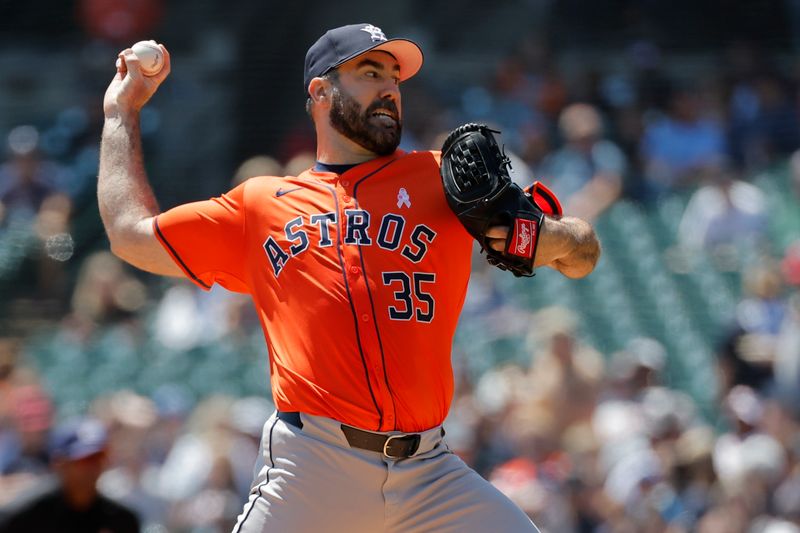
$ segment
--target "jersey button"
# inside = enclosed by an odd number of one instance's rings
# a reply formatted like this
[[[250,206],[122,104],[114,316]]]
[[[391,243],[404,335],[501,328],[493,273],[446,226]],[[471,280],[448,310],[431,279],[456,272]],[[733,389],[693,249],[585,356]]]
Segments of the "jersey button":
[[[350,185],[350,184],[349,180],[342,180],[341,183],[342,186],[346,187]]]
[[[361,319],[365,322],[369,321],[369,317],[368,314],[362,314]]]
[[[353,274],[358,274],[360,270],[359,267],[355,266],[351,266],[350,268],[350,272]]]
[[[351,201],[351,197],[347,195],[344,195],[342,198],[343,202],[345,203],[349,203]]]

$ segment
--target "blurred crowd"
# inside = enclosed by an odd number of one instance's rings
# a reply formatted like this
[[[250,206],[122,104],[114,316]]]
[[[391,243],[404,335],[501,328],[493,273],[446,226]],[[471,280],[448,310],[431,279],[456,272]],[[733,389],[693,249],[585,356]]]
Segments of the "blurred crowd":
[[[513,161],[514,178],[523,184],[535,176],[557,192],[568,213],[598,222],[622,200],[653,210],[668,198],[680,198],[672,244],[684,255],[733,250],[743,293],[713,347],[715,379],[707,384],[718,404],[710,413],[691,396],[671,385],[668,369],[674,355],[655,338],[631,338],[621,349],[604,351],[581,336],[581,311],[553,305],[533,312],[510,308],[499,275],[478,259],[460,328],[494,328],[523,341],[524,352],[476,373],[456,345],[457,390],[446,426],[450,445],[460,456],[518,503],[545,532],[800,532],[800,192],[800,69],[779,65],[752,45],[732,44],[713,68],[683,69],[651,43],[638,42],[625,51],[625,65],[566,70],[545,42],[527,38],[500,62],[487,82],[466,87],[456,97],[417,85],[408,99],[403,148],[424,150],[440,146],[442,133],[464,121],[487,121],[498,129]],[[270,412],[266,352],[249,300],[217,289],[206,294],[185,281],[157,280],[134,273],[99,245],[73,258],[81,238],[76,207],[92,192],[98,124],[92,113],[71,109],[44,131],[24,124],[9,132],[0,179],[0,278],[18,276],[24,263],[32,296],[60,300],[64,315],[24,337],[0,337],[0,523],[54,487],[69,487],[69,472],[83,472],[83,482],[134,512],[144,532],[227,532],[246,498],[263,425]],[[296,175],[314,162],[307,138],[279,157],[260,155],[243,162],[231,180],[233,185],[256,175]],[[773,207],[757,179],[784,179],[789,233],[775,239]],[[104,430],[84,439],[76,424],[99,424]],[[56,437],[73,430],[72,448]]]
[[[758,389],[742,383],[729,374],[725,361],[720,360],[720,417],[712,421],[703,416],[691,396],[668,386],[664,373],[668,355],[661,344],[650,338],[637,338],[607,358],[578,338],[575,314],[563,308],[545,308],[534,317],[536,328],[528,341],[535,347],[530,366],[501,366],[482,375],[475,383],[462,383],[447,425],[452,447],[525,510],[543,531],[566,532],[758,532],[797,531],[800,526],[800,477],[797,386],[782,394],[769,379]]]
[[[719,418],[706,418],[689,395],[670,387],[665,373],[669,355],[660,343],[650,338],[635,338],[623,349],[607,356],[579,338],[579,315],[562,307],[547,307],[535,313],[526,343],[529,364],[501,364],[475,377],[456,359],[458,383],[451,413],[445,424],[448,441],[454,451],[520,505],[545,532],[609,531],[618,532],[786,532],[800,529],[800,408],[797,368],[784,373],[781,364],[797,365],[797,357],[769,363],[765,359],[742,361],[722,353],[717,364],[720,400]],[[20,359],[22,346],[6,339],[0,346],[0,518],[20,512],[64,481],[64,464],[84,473],[103,495],[135,512],[144,532],[227,532],[248,493],[262,428],[273,408],[265,393],[243,397],[220,393],[197,396],[185,380],[159,384],[147,395],[125,389],[99,394],[75,415],[100,422],[107,433],[102,440],[76,432],[68,455],[63,457],[63,432],[76,424],[74,416],[59,416],[46,382]],[[800,292],[784,303],[784,321],[772,340],[775,345],[794,343],[789,353],[797,355],[800,326]],[[183,340],[174,332],[158,341],[173,348],[197,336],[189,331]],[[202,304],[211,302],[210,296],[187,287]],[[133,319],[115,318],[117,326]]]

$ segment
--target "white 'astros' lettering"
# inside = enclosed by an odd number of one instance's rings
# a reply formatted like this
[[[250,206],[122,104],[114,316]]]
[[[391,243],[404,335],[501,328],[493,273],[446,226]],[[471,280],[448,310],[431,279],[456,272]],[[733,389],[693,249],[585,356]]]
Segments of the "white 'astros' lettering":
[[[262,245],[274,273],[277,278],[292,258],[304,253],[311,245],[321,248],[332,247],[335,239],[345,245],[368,246],[376,244],[381,248],[391,251],[400,250],[401,255],[412,263],[419,263],[424,257],[436,236],[436,232],[424,224],[418,224],[407,232],[407,221],[402,215],[393,213],[383,215],[376,231],[372,223],[372,217],[368,211],[361,209],[347,209],[345,213],[345,222],[344,227],[337,229],[338,217],[336,212],[330,212],[299,216],[286,222],[282,236],[268,236]],[[286,242],[283,248],[279,242]],[[400,245],[407,239],[405,246]]]

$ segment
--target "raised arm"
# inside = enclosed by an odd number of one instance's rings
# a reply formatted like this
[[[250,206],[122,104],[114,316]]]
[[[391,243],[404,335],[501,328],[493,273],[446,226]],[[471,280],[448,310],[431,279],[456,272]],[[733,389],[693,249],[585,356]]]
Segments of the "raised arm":
[[[104,104],[105,121],[102,135],[98,181],[98,201],[102,220],[111,244],[112,252],[125,261],[143,270],[162,275],[183,276],[182,272],[157,240],[153,227],[153,219],[160,211],[145,172],[142,152],[139,115],[140,111],[171,71],[169,55],[163,45],[159,45],[164,55],[165,63],[163,69],[154,76],[144,76],[141,71],[139,61],[130,48],[120,53],[115,76],[105,93]]]

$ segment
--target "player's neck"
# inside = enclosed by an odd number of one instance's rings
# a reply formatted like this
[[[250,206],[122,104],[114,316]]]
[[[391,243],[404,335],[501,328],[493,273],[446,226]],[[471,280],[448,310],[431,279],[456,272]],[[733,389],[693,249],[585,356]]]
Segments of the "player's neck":
[[[316,158],[318,162],[330,165],[346,165],[359,164],[377,158],[378,155],[364,148],[343,135],[326,124],[323,131],[322,127],[317,129],[317,151]]]

